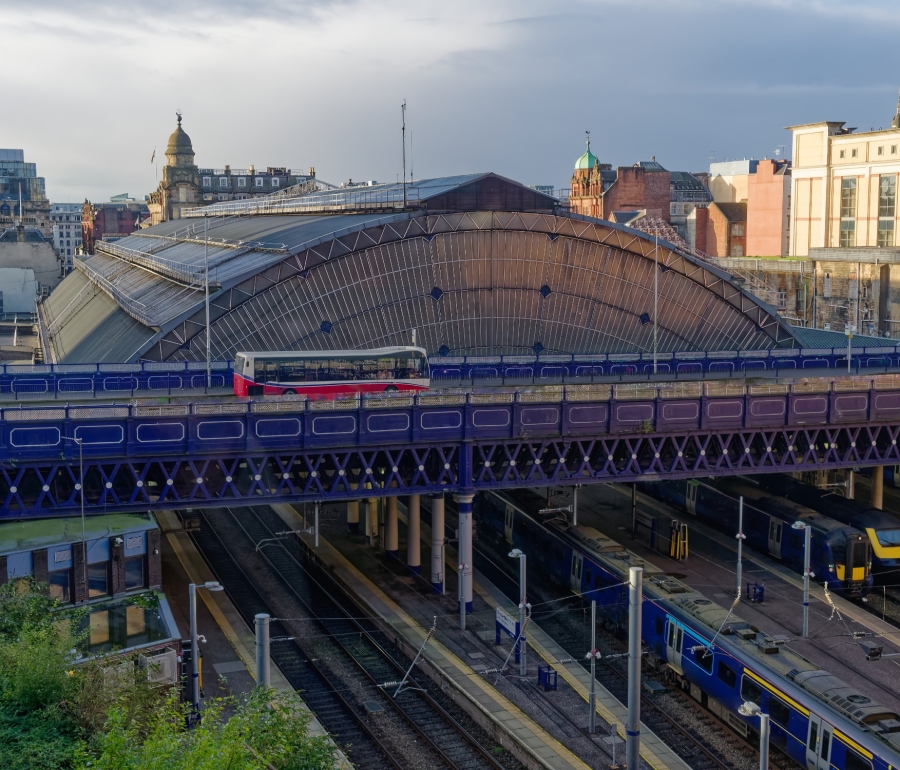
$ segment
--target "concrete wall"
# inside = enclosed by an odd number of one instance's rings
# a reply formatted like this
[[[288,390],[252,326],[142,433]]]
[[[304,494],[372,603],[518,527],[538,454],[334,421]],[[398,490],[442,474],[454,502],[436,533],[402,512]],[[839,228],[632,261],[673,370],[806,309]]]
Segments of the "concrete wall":
[[[748,199],[746,255],[751,256],[783,256],[788,254],[790,186],[791,180],[790,175],[776,174],[777,164],[772,160],[761,160],[758,164],[756,173],[748,177]]]
[[[3,302],[2,313],[34,313],[36,296],[38,292],[38,284],[33,270],[29,268],[20,268],[0,267],[0,290]]]

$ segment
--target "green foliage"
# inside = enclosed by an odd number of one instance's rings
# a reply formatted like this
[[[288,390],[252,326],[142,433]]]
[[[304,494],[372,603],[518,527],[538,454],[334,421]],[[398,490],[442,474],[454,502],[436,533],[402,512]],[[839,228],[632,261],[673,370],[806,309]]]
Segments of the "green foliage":
[[[62,612],[57,602],[47,596],[46,586],[27,579],[0,587],[0,769],[5,770],[70,770],[75,767],[108,770],[269,770],[323,770],[334,766],[334,748],[326,738],[308,736],[309,716],[292,694],[256,690],[245,703],[232,698],[208,701],[200,725],[186,730],[188,711],[175,689],[152,686],[141,669],[129,666],[129,659],[74,661],[78,612]]]
[[[245,704],[230,698],[209,700],[204,710],[202,722],[192,729],[185,729],[189,709],[171,692],[153,712],[129,715],[118,705],[112,708],[105,731],[96,742],[95,751],[84,754],[80,767],[95,770],[142,770],[146,768],[164,767],[168,770],[266,770],[271,766],[283,770],[323,770],[334,766],[334,749],[325,737],[309,737],[308,732],[309,715],[299,707],[296,698],[285,694],[256,690]]]

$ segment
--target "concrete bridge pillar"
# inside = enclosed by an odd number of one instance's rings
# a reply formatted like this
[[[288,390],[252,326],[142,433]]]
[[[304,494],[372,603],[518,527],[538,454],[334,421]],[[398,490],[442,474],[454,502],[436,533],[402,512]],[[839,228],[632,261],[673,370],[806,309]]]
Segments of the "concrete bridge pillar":
[[[872,467],[871,505],[879,510],[883,510],[883,496],[884,474],[884,470],[883,466]]]
[[[389,555],[397,557],[398,553],[398,499],[395,495],[387,498],[387,507],[385,525],[385,549]]]
[[[408,500],[407,507],[407,562],[410,572],[416,575],[420,574],[421,570],[421,544],[420,540],[421,536],[420,519],[420,495],[411,495]]]
[[[352,500],[347,502],[347,525],[349,532],[355,534],[359,532],[359,500]]]
[[[378,515],[378,502],[377,498],[368,498],[366,501],[366,545],[373,545],[377,544],[379,538]]]
[[[431,529],[432,533],[431,554],[431,581],[434,593],[443,594],[445,578],[444,551],[445,527],[445,500],[443,494],[436,494],[431,496],[431,510],[432,514]]]
[[[474,494],[458,494],[453,497],[458,505],[459,522],[458,543],[459,565],[460,595],[460,610],[462,613],[464,603],[465,614],[471,613],[473,606],[473,548],[472,503],[474,498]]]

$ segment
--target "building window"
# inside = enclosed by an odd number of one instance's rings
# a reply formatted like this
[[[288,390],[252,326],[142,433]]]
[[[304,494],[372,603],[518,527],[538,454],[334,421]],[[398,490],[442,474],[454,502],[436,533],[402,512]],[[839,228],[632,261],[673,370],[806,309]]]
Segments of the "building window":
[[[731,235],[740,237],[744,236],[744,223],[735,223],[731,225]]]
[[[823,281],[823,298],[830,298],[832,293],[832,284],[831,277],[830,273],[825,273]]]
[[[879,146],[877,149],[877,155],[879,155],[879,156],[883,155],[883,146]]]
[[[206,189],[207,188],[211,187],[211,178],[209,177],[203,177],[203,185]]]
[[[72,601],[71,590],[71,570],[60,570],[49,573],[49,584],[50,596],[57,599],[62,603],[69,603]]]
[[[256,177],[255,182],[255,186],[258,187],[263,187],[264,183],[264,179],[260,177]]]
[[[109,562],[104,562],[88,565],[88,594],[89,598],[100,596],[104,596],[109,594],[109,570],[108,568]]]
[[[851,152],[851,157],[857,157],[858,153],[858,150],[856,149],[852,149]]]
[[[229,185],[228,184],[228,178],[226,177],[219,177],[219,185],[220,187]]]
[[[897,145],[892,145],[890,150],[891,154],[896,154],[897,150]]]
[[[879,185],[879,212],[877,246],[890,247],[894,246],[894,231],[896,204],[896,175],[881,175]]]
[[[730,256],[733,257],[743,257],[744,255],[743,250],[743,246],[739,244],[736,244],[731,247]]]
[[[845,156],[845,150],[840,150],[839,155],[840,158],[844,158]]]
[[[125,560],[125,590],[136,590],[144,588],[144,560],[142,556]]]
[[[855,247],[855,223],[857,204],[857,178],[842,178],[841,183],[841,206],[840,247]]]
[[[237,181],[237,185],[242,188],[246,187],[246,178],[242,177],[239,177]]]
[[[272,187],[278,187],[280,181],[277,177],[273,177],[271,181]]]

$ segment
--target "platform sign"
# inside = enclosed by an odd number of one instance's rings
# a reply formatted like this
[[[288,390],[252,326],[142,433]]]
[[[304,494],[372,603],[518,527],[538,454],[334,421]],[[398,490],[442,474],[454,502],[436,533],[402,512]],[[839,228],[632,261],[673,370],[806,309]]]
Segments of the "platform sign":
[[[520,622],[507,612],[498,606],[496,609],[495,630],[495,644],[501,644],[503,631],[510,636],[514,640],[518,638],[520,631]],[[519,649],[517,643],[515,653],[515,661],[519,662]]]

